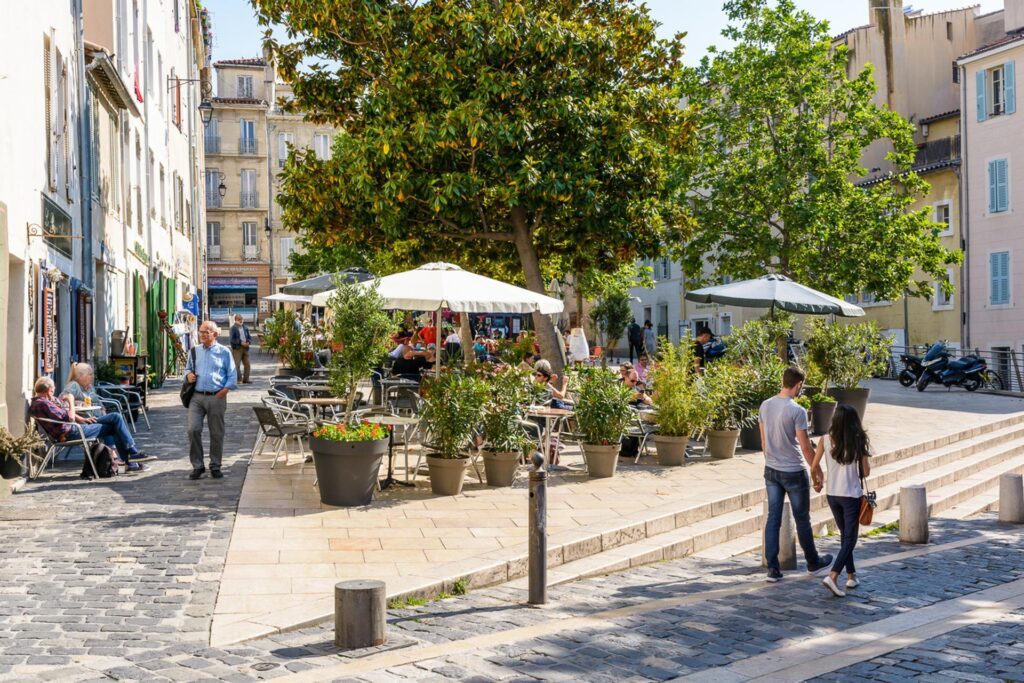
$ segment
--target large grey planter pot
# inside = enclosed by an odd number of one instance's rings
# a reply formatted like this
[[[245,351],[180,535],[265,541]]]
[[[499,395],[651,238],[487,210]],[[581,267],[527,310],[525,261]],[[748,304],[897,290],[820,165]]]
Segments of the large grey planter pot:
[[[22,463],[20,458],[14,457],[7,457],[0,454],[0,478],[7,479],[11,479],[20,478],[22,471]]]
[[[455,458],[451,459],[428,455],[427,459],[432,493],[439,495],[459,495],[462,491],[465,475],[470,461],[468,457]]]
[[[689,436],[672,436],[657,434],[654,437],[658,463],[663,466],[679,466],[683,464],[685,460],[686,449],[689,442]]]
[[[587,465],[588,476],[592,478],[608,478],[614,476],[616,471],[619,457],[620,443],[606,445],[598,444],[581,444]]]
[[[740,435],[740,429],[728,430],[709,430],[706,437],[706,453],[716,459],[729,459],[734,457],[738,440]]]
[[[359,442],[338,442],[310,437],[310,445],[313,455],[321,501],[327,505],[348,507],[369,505],[372,500],[382,460],[388,449],[388,439]]]
[[[841,403],[849,405],[855,409],[859,417],[863,421],[870,395],[870,388],[845,389],[835,388],[829,388],[826,393],[836,399],[837,403]]]
[[[739,443],[742,448],[747,450],[760,451],[762,447],[761,441],[760,428],[759,424],[755,424],[751,426],[743,427],[740,431]]]
[[[827,433],[830,427],[837,403],[833,402],[812,402],[811,407],[811,415],[812,429],[814,434],[819,435]]]
[[[512,485],[522,455],[517,452],[503,452],[484,450],[482,453],[485,469],[486,481],[488,486],[497,487],[507,487]]]

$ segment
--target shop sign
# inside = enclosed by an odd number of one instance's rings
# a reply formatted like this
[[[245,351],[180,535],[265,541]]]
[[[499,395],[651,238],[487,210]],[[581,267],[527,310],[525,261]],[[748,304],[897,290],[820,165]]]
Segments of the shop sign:
[[[44,240],[57,251],[69,258],[73,257],[72,242],[72,224],[70,216],[47,197],[43,196],[42,215],[42,224]]]

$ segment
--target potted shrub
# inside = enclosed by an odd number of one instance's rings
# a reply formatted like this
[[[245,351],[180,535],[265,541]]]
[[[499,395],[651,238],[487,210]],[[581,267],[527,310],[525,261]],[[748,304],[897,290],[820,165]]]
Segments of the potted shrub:
[[[750,413],[743,401],[744,374],[750,371],[728,362],[718,362],[707,367],[700,381],[699,404],[698,414],[703,418],[703,424],[706,440],[705,453],[717,459],[731,459],[735,453],[741,426],[750,421]]]
[[[811,421],[813,433],[818,435],[827,433],[829,429],[836,406],[836,399],[824,393],[820,392],[810,397],[811,407]]]
[[[486,383],[478,377],[458,371],[446,371],[433,378],[424,380],[422,384],[425,406],[424,421],[428,434],[428,441],[425,445],[429,450],[427,457],[432,492],[439,495],[458,495],[462,491],[465,474],[469,464],[469,458],[465,453],[481,420],[483,409],[489,397],[489,389]]]
[[[14,479],[21,476],[25,457],[30,453],[43,445],[42,441],[31,425],[26,425],[23,435],[15,438],[9,431],[0,426],[0,478],[7,479]]]
[[[484,462],[487,484],[491,486],[511,486],[524,451],[530,443],[520,423],[522,405],[530,400],[530,378],[527,371],[509,365],[488,376],[489,395],[483,411],[482,429],[483,433],[482,455]]]
[[[888,361],[890,340],[882,336],[875,321],[844,325],[817,320],[813,323],[811,334],[808,340],[808,354],[811,361],[820,371],[825,380],[825,386],[834,385],[825,391],[840,403],[851,405],[863,419],[870,393],[869,389],[858,386],[861,382],[885,371]]]
[[[810,417],[811,403],[811,398],[805,395],[799,395],[795,400],[796,403],[803,408],[808,412],[808,417]]]
[[[383,310],[384,303],[375,288],[354,285],[339,279],[335,282],[336,290],[327,303],[331,318],[330,339],[337,349],[332,355],[329,368],[328,381],[333,393],[346,399],[345,417],[341,425],[325,425],[314,431],[310,438],[321,501],[326,504],[343,506],[366,505],[371,501],[382,458],[387,453],[389,432],[379,425],[351,424],[357,384],[369,375],[389,349],[393,325],[390,318]]]
[[[282,309],[275,312],[265,323],[265,330],[261,340],[262,346],[278,356],[281,367],[277,369],[277,374],[304,377],[310,375],[313,364],[313,351],[311,338],[304,329],[302,321],[292,310]]]
[[[622,436],[632,417],[630,404],[634,391],[619,382],[615,374],[603,368],[581,368],[577,376],[578,386],[575,404],[575,417],[578,431],[582,438],[581,447],[585,457],[589,476],[596,479],[614,476],[617,465]]]
[[[741,385],[741,399],[746,411],[746,419],[740,429],[740,446],[748,450],[760,450],[762,446],[758,418],[760,404],[778,394],[781,387],[782,376],[787,366],[776,356],[772,355],[746,366],[749,371],[743,378]]]
[[[691,435],[697,426],[694,419],[694,407],[696,376],[693,367],[693,344],[691,338],[685,337],[678,347],[670,344],[664,346],[657,365],[649,371],[648,378],[653,387],[652,398],[658,409],[658,429],[654,437],[658,463],[666,466],[678,466],[684,463],[686,451]]]

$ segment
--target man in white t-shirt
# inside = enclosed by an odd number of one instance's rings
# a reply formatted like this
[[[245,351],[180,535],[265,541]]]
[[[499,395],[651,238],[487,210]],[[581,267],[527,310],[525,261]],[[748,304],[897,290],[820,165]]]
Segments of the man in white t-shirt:
[[[759,410],[761,438],[766,461],[764,474],[769,509],[765,527],[764,551],[768,569],[767,581],[775,582],[782,578],[778,557],[782,513],[785,497],[789,497],[797,530],[798,539],[804,554],[809,572],[814,573],[829,566],[833,559],[831,555],[819,555],[815,547],[809,512],[811,481],[816,491],[821,491],[823,473],[818,465],[809,470],[815,460],[808,434],[807,411],[793,400],[800,394],[805,377],[803,371],[792,366],[783,373],[783,385],[779,394],[763,402]]]

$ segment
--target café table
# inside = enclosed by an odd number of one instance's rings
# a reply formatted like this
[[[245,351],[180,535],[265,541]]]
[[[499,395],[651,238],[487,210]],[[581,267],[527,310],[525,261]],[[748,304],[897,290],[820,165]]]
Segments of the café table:
[[[334,397],[306,397],[298,399],[298,403],[302,405],[310,405],[320,409],[322,419],[326,419],[326,412],[328,408],[335,407],[343,407],[347,405],[347,399]]]
[[[305,396],[314,397],[318,395],[322,397],[330,397],[331,392],[331,388],[328,384],[314,383],[296,383],[289,386],[293,392],[301,396]]]
[[[401,389],[418,390],[419,386],[419,382],[401,377],[389,377],[378,380],[381,387],[381,399],[383,405],[387,405],[388,397],[392,394],[398,393]]]
[[[379,484],[382,490],[396,484],[410,487],[416,485],[410,480],[409,459],[410,429],[419,423],[419,418],[384,414],[375,414],[361,418],[367,422],[390,426],[388,450],[388,469],[386,478]],[[403,444],[406,474],[404,482],[394,478],[394,455],[393,451],[394,439],[394,431],[396,427],[403,427]]]
[[[549,460],[549,456],[553,429],[559,420],[563,420],[568,416],[573,414],[572,410],[542,406],[532,406],[527,409],[527,415],[530,417],[535,417],[543,419],[545,423],[543,443],[543,454],[546,464]]]
[[[75,412],[84,414],[97,413],[102,413],[104,410],[103,406],[98,404],[86,405],[83,403],[75,403]]]

